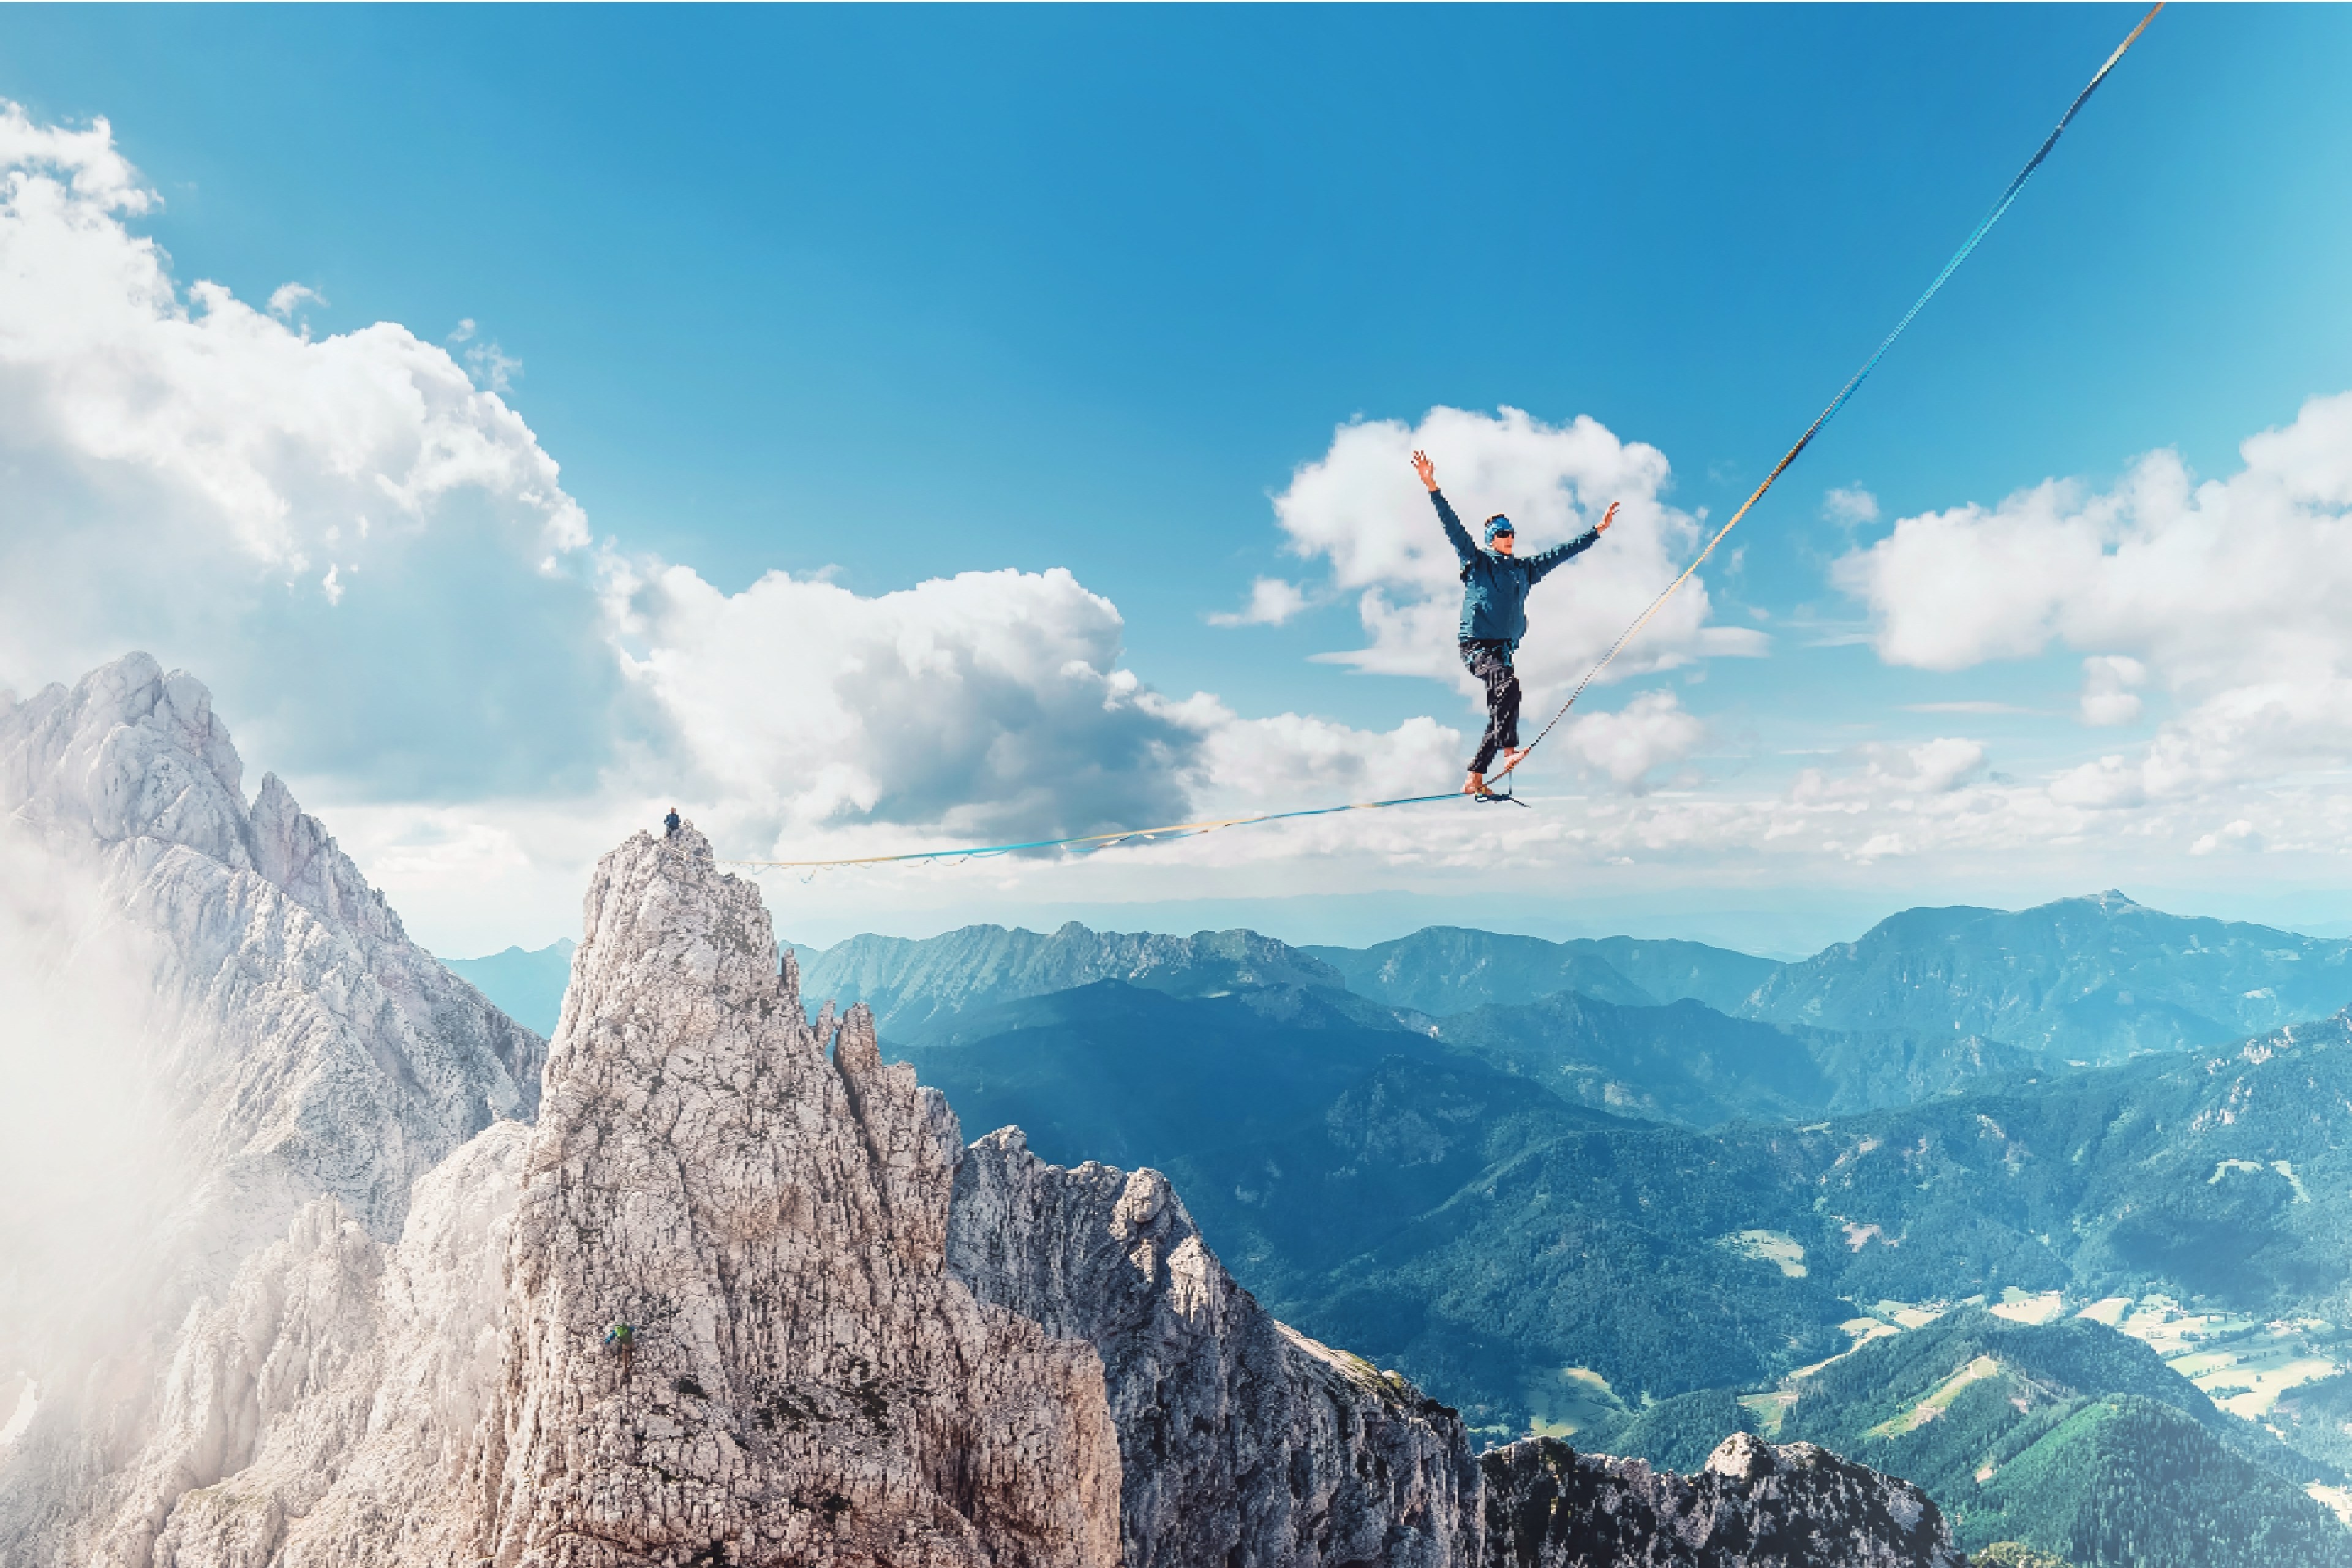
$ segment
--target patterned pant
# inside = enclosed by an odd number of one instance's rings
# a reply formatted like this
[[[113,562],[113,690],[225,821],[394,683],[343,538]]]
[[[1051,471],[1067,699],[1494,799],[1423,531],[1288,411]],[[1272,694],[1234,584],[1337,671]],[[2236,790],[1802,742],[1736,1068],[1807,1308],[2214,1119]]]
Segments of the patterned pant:
[[[1469,772],[1483,774],[1500,751],[1517,747],[1521,689],[1512,662],[1513,647],[1510,642],[1465,639],[1458,645],[1465,666],[1485,684],[1489,720],[1478,748],[1469,764]]]

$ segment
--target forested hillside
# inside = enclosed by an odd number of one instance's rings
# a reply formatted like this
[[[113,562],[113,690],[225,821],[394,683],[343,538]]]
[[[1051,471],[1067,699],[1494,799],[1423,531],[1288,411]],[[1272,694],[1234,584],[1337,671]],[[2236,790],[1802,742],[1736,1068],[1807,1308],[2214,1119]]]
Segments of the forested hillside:
[[[2352,1537],[2300,1489],[2347,1458],[2342,1320],[2352,1315],[2352,1026],[2334,1015],[2242,1037],[2239,1024],[2340,1006],[2344,945],[2157,913],[2112,895],[2021,912],[1916,910],[1801,964],[1780,965],[1686,942],[1559,943],[1437,928],[1370,950],[1293,949],[1244,931],[1158,939],[971,931],[924,943],[848,942],[811,964],[883,1005],[889,1045],[948,1093],[971,1134],[1017,1122],[1048,1158],[1099,1157],[1165,1169],[1235,1275],[1287,1321],[1414,1377],[1491,1439],[1548,1429],[1692,1468],[1732,1429],[1821,1442],[1927,1486],[1977,1546],[2012,1538],[2076,1564],[2332,1563]],[[2253,1382],[2198,1374],[2266,1425],[2227,1414],[2141,1341],[2071,1315],[2094,1307],[2110,1321],[2139,1301],[2179,1301],[2182,1335],[2237,1333]],[[2053,1323],[2037,1329],[1954,1304],[2007,1300]],[[2179,1555],[2198,1531],[2228,1535],[2223,1556]]]
[[[1748,1123],[1708,1133],[1595,1114],[1323,993],[1279,990],[1194,1000],[1110,985],[1035,1001],[976,1026],[979,1039],[909,1052],[974,1130],[1018,1121],[1050,1154],[1093,1150],[1181,1173],[1205,1230],[1244,1280],[1300,1326],[1399,1364],[1486,1424],[1524,1423],[1561,1366],[1590,1366],[1629,1400],[1765,1379],[1843,1349],[1854,1302],[1952,1300],[2012,1289],[2134,1298],[2158,1290],[2259,1314],[2337,1314],[2352,1261],[2352,1158],[2342,1144],[2352,1098],[2352,1050],[2342,1018],[2279,1032],[2230,1051],[2174,1056],[1803,1125]]]

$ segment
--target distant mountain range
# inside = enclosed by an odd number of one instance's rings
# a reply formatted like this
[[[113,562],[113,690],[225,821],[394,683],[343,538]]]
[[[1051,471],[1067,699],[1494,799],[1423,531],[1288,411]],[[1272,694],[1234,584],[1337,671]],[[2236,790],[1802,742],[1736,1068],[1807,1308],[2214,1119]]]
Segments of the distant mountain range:
[[[1738,1011],[1769,1021],[1855,1030],[1958,1031],[2092,1063],[2118,1060],[2140,1052],[2218,1044],[2340,1010],[2352,1001],[2352,942],[2304,936],[2257,925],[2166,915],[2112,890],[2012,913],[1963,907],[1912,910],[1883,921],[1856,942],[1836,946],[1774,973]]]
[[[552,1037],[559,1022],[563,997],[569,983],[575,943],[568,938],[544,948],[528,951],[516,945],[483,958],[442,960],[446,966],[473,985],[510,1017],[544,1037]]]
[[[1395,1005],[1442,1016],[1483,1005],[1526,1004],[1570,990],[1620,1005],[1650,1005],[1689,997],[1724,1013],[1738,1013],[1756,991],[1784,966],[1774,961],[1691,942],[1642,940],[1625,937],[1560,942],[1457,928],[1434,927],[1365,949],[1313,946],[1301,949],[1340,972],[1352,990]]]
[[[1097,932],[1074,921],[1049,934],[982,924],[920,940],[864,935],[802,953],[808,994],[871,1006],[886,1040],[919,1044],[975,1010],[1109,980],[1190,997],[1268,985],[1339,988],[1430,1021],[1500,1009],[1444,1030],[1446,1037],[1542,1078],[1574,1099],[1696,1123],[1901,1103],[1987,1073],[2119,1061],[2137,1054],[2223,1043],[2352,1005],[2352,941],[2315,938],[2251,924],[2167,915],[2112,891],[2012,912],[1963,907],[1913,910],[1889,917],[1859,939],[1791,964],[1695,942],[1624,937],[1562,942],[1440,926],[1363,949],[1292,945],[1244,930],[1178,935]],[[551,1034],[570,967],[570,942],[446,963],[520,1021]],[[1589,1068],[1628,1050],[1662,1049],[1678,1057],[1703,1036],[1764,1053],[1724,1079],[1719,1064],[1661,1097],[1612,1100]],[[1784,1030],[1798,1052],[1755,1032],[1734,1032],[1692,1010],[1648,1019],[1549,1002],[1569,993],[1621,1009],[1655,1009],[1681,1001]]]
[[[2008,1289],[2136,1296],[2158,1289],[2247,1311],[2343,1314],[2335,1295],[2352,1274],[2352,1179],[2320,1107],[2352,1103],[2352,1058],[2341,1020],[2280,1030],[2238,1050],[2160,1053],[2105,1069],[2053,1073],[2019,1048],[1962,1034],[1817,1031],[1727,1016],[1690,999],[1645,1008],[1572,994],[1434,1018],[1320,986],[1276,986],[1198,997],[1108,982],[956,1015],[925,1014],[929,1044],[899,1047],[976,1128],[1019,1121],[1051,1156],[1088,1149],[1171,1171],[1237,1274],[1308,1331],[1370,1347],[1498,1426],[1524,1423],[1547,1404],[1560,1365],[1591,1366],[1630,1396],[1763,1380],[1843,1349],[1853,1301],[1947,1301]],[[1777,1237],[1795,1273],[1725,1238]]]
[[[923,941],[862,935],[803,958],[805,994],[870,1007],[885,1039],[916,1044],[962,1012],[1112,980],[1150,990],[1186,995],[1212,995],[1250,986],[1276,985],[1345,987],[1344,976],[1314,956],[1253,931],[1201,932],[1190,937],[1097,932],[1073,921],[1049,935],[989,925],[971,926]]]

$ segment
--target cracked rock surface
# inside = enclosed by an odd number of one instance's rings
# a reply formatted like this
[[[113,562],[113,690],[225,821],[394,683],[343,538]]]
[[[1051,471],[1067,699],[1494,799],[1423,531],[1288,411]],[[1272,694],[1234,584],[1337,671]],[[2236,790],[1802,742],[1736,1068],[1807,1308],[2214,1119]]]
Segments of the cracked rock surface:
[[[509,1246],[510,1344],[497,1410],[505,1453],[484,1547],[500,1563],[1114,1564],[1118,1560],[1118,1447],[1094,1350],[970,1293],[944,1267],[948,1211],[960,1139],[951,1111],[907,1066],[883,1066],[867,1013],[805,1021],[791,970],[778,977],[770,922],[752,887],[715,871],[707,842],[690,829],[663,842],[641,835],[605,858],[595,877]],[[635,1326],[635,1351],[625,1359],[600,1342],[614,1321]]]
[[[1162,1174],[1087,1163],[1070,1171],[1031,1155],[1019,1128],[1003,1129],[973,1143],[957,1174],[949,1265],[977,1296],[1092,1344],[1101,1356],[1123,1456],[1122,1541],[1128,1568],[1365,1563],[1423,1568],[1476,1561],[1479,1479],[1457,1415],[1358,1358],[1326,1347],[1279,1323],[1229,1277]]]
[[[1775,1447],[1741,1432],[1726,1439],[1695,1477],[1654,1471],[1643,1460],[1580,1454],[1554,1438],[1529,1438],[1485,1454],[1486,1559],[1514,1568],[1967,1568],[1937,1509],[1916,1487],[1801,1442]]]

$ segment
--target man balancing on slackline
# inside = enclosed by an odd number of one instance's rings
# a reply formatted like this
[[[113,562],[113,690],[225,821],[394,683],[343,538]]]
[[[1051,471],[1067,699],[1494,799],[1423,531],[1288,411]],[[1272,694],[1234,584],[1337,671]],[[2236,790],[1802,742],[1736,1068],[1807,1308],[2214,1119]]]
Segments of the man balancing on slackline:
[[[1459,654],[1471,674],[1484,683],[1489,717],[1486,728],[1470,764],[1463,794],[1487,794],[1486,773],[1499,751],[1504,759],[1501,773],[1507,775],[1526,753],[1518,745],[1517,721],[1522,691],[1512,663],[1516,647],[1526,632],[1525,599],[1529,589],[1558,566],[1593,545],[1611,525],[1618,504],[1612,502],[1598,525],[1574,540],[1523,559],[1515,556],[1515,531],[1509,518],[1497,512],[1484,524],[1486,550],[1478,547],[1440,489],[1430,458],[1417,450],[1411,458],[1461,562],[1465,597],[1460,626]]]

